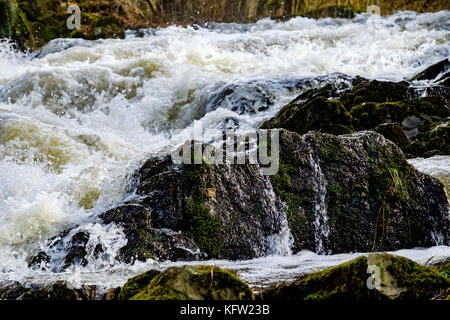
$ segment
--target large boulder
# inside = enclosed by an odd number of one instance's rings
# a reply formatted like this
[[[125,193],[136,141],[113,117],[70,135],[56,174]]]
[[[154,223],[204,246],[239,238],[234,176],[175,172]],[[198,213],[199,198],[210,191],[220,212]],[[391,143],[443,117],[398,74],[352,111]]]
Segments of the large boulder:
[[[297,252],[306,249],[320,253],[367,252],[450,244],[449,206],[443,185],[437,180],[414,169],[397,146],[376,132],[368,131],[338,136],[316,132],[301,135],[282,129],[279,133],[279,144],[273,153],[279,160],[279,168],[266,177],[258,164],[250,164],[247,158],[240,164],[208,164],[203,157],[198,164],[177,164],[170,155],[149,157],[136,172],[132,184],[136,189],[136,198],[98,216],[108,228],[121,227],[128,242],[119,250],[117,259],[130,263],[152,259],[159,260],[248,259],[279,253]],[[85,265],[86,245],[89,236],[74,230],[62,235],[55,245],[66,244],[57,252],[65,253],[65,268],[73,264]],[[38,268],[45,264],[46,254],[32,258]],[[93,251],[101,257],[102,247]],[[194,142],[193,146],[207,147]]]
[[[290,229],[294,239],[294,251],[305,249],[326,253],[335,253],[355,251],[393,250],[418,246],[428,247],[441,243],[450,243],[449,207],[444,189],[439,181],[414,169],[406,160],[397,146],[379,134],[369,131],[348,135],[336,136],[314,132],[302,136],[283,130],[280,142],[280,169],[278,174],[270,177],[275,192],[286,205]]]
[[[213,266],[201,266],[172,267],[160,273],[151,271],[131,279],[127,282],[121,290],[118,296],[119,300],[253,300],[254,298],[252,290],[232,272]]]
[[[208,257],[235,259],[247,259],[265,255],[270,253],[270,236],[280,233],[282,225],[282,213],[281,204],[274,201],[269,179],[262,175],[257,165],[244,164],[240,165],[219,165],[215,166],[204,163],[197,165],[174,165],[170,156],[160,158],[149,158],[137,173],[138,184],[137,192],[140,196],[140,203],[152,210],[152,227],[159,229],[170,229],[182,232],[194,240],[202,252],[207,253]]]
[[[279,171],[273,176],[263,176],[257,165],[209,165],[205,163],[197,165],[175,165],[170,156],[149,158],[136,174],[136,179],[139,208],[151,211],[147,227],[142,226],[141,230],[174,230],[192,240],[208,258],[245,259],[266,255],[276,250],[272,239],[283,232],[283,222],[286,218],[294,241],[292,248],[296,252],[307,249],[322,253],[336,253],[354,251],[391,250],[420,246],[424,247],[450,243],[449,207],[444,189],[439,181],[414,169],[406,160],[396,145],[375,132],[361,132],[356,134],[337,136],[313,132],[302,136],[282,129],[280,133]],[[107,219],[113,212],[102,214],[103,219]],[[150,241],[142,248],[150,248]],[[132,247],[139,247],[139,240]]]
[[[316,300],[339,301],[373,301],[406,300],[427,300],[439,297],[446,299],[441,294],[450,288],[450,280],[432,269],[418,264],[405,258],[386,254],[371,254],[367,257],[361,257],[338,266],[301,277],[294,282],[278,284],[267,289],[263,293],[263,299],[270,300]]]

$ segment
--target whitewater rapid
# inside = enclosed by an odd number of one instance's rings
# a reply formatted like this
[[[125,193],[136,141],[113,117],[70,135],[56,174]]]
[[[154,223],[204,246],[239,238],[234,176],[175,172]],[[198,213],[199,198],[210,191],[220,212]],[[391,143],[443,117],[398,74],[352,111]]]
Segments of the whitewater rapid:
[[[75,282],[105,284],[112,287],[122,284],[131,275],[150,267],[171,265],[152,262],[129,266],[116,263],[115,255],[127,240],[119,227],[101,225],[98,215],[133,195],[133,190],[129,188],[131,175],[147,155],[169,150],[192,138],[194,123],[202,123],[204,141],[208,142],[221,134],[223,126],[238,123],[238,133],[253,129],[262,121],[274,115],[281,107],[306,90],[333,81],[349,87],[350,77],[360,76],[372,79],[399,81],[409,78],[426,67],[450,56],[450,10],[436,13],[418,14],[414,12],[401,12],[384,18],[363,13],[352,20],[294,18],[284,23],[265,19],[251,25],[209,24],[205,27],[171,27],[146,31],[143,38],[130,31],[125,40],[56,40],[39,53],[16,53],[7,42],[0,42],[0,279],[30,280],[63,278]],[[319,256],[305,252],[292,256],[275,256],[244,262],[211,262],[239,271],[244,279],[255,285],[336,264],[356,255]],[[88,249],[101,243],[106,252],[99,257],[89,255],[87,266],[55,273],[61,263],[62,252],[51,252],[54,269],[43,271],[29,270],[28,257],[43,250],[48,252],[52,238],[69,229],[75,231],[88,230],[90,235]],[[450,179],[450,157],[438,157],[431,159],[416,159],[411,161],[418,169],[441,179],[448,187]],[[423,260],[432,255],[450,256],[450,247],[438,247],[433,249],[401,251],[403,255]],[[229,86],[234,89],[233,95],[221,100],[220,92]]]

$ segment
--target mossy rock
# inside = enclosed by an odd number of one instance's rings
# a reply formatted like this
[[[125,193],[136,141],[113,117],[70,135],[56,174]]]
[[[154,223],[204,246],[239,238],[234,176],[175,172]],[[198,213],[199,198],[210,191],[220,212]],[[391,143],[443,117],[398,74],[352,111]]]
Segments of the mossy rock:
[[[121,289],[117,297],[117,300],[128,300],[135,296],[153,280],[157,276],[162,273],[161,271],[155,270],[150,270],[146,272],[130,279],[129,279]]]
[[[436,180],[418,172],[407,162],[403,154],[396,145],[375,132],[362,132],[349,135],[337,136],[312,132],[302,136],[282,129],[280,143],[280,168],[278,173],[270,177],[274,191],[286,205],[286,209],[290,230],[294,239],[293,252],[306,249],[316,251],[318,245],[316,221],[317,217],[317,206],[322,205],[326,208],[327,222],[329,229],[327,236],[320,238],[323,253],[339,253],[352,251],[367,252],[436,245],[430,230],[443,228],[442,233],[446,235],[446,244],[449,240],[448,206],[443,186]],[[316,195],[320,192],[326,195],[322,199]],[[435,208],[430,208],[431,203]]]
[[[343,93],[340,99],[341,103],[349,110],[354,106],[367,102],[372,102],[381,103],[386,102],[401,101],[409,98],[409,84],[406,82],[387,82],[375,80],[371,81],[365,81],[358,84],[352,89]]]
[[[361,130],[365,130],[372,129],[381,124],[388,123],[397,123],[404,126],[406,130],[412,128],[410,124],[402,123],[409,117],[416,117],[421,124],[426,123],[430,124],[447,118],[450,114],[450,108],[446,99],[441,97],[432,96],[428,97],[404,100],[400,101],[383,103],[366,102],[355,106],[349,110],[353,118],[356,129]],[[417,124],[414,128],[418,128]]]
[[[410,145],[410,141],[409,141],[401,127],[398,123],[385,123],[375,127],[375,131],[381,134],[386,138],[392,141],[393,142],[402,149],[406,148]]]
[[[274,120],[263,127],[266,128],[283,128],[301,134],[314,130],[326,133],[340,135],[354,132],[352,125],[352,116],[343,106],[338,100],[330,100],[321,95],[311,99],[307,102],[298,104],[294,103],[289,104],[282,109]]]
[[[406,148],[406,153],[408,151],[417,156],[421,155],[423,157],[431,157],[437,155],[450,155],[450,129],[449,120],[444,121],[436,123],[432,125],[429,131],[424,132],[420,132],[415,138],[418,143],[410,149]]]
[[[253,300],[254,296],[252,290],[232,272],[213,266],[185,266],[183,267],[172,267],[159,274],[152,271],[131,279],[122,289],[119,295],[119,300]]]
[[[401,300],[424,300],[431,299],[444,290],[450,288],[450,280],[434,270],[402,257],[385,254],[371,254],[367,257],[361,257],[335,267],[304,276],[291,283],[279,284],[268,289],[263,292],[263,299],[270,300],[316,300],[339,301],[378,301]]]

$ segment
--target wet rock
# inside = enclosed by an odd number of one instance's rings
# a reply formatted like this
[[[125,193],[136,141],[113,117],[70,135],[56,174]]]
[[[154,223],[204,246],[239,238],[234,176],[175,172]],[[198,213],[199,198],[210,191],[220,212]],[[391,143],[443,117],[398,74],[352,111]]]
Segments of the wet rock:
[[[358,12],[350,6],[344,5],[338,5],[334,6],[324,7],[301,14],[301,16],[311,18],[317,19],[324,18],[342,18],[353,19]]]
[[[352,125],[352,116],[338,100],[331,100],[319,95],[305,103],[296,104],[295,102],[284,107],[279,113],[276,118],[270,122],[263,124],[261,128],[282,128],[302,134],[315,130],[327,133],[336,134],[342,134],[354,132]]]
[[[405,147],[409,146],[410,142],[401,127],[398,123],[384,123],[375,127],[375,131],[379,133],[385,137],[386,138],[393,142],[402,149],[407,148]]]
[[[347,90],[338,90],[329,84],[321,88],[306,91],[280,110],[277,116],[262,123],[259,127],[267,129],[284,128],[302,134],[315,130],[326,133],[341,134],[364,130],[375,130],[396,143],[405,153],[408,158],[426,155],[445,155],[450,154],[448,149],[447,126],[450,115],[450,103],[444,92],[441,96],[431,96],[412,98],[417,95],[407,82],[396,83],[392,82],[370,81],[360,78],[353,80],[354,88]]]
[[[44,285],[32,285],[23,295],[18,298],[18,300],[27,300],[50,301],[54,300],[61,301],[88,300],[95,298],[95,286],[84,287],[83,289],[75,289],[72,285],[67,282],[63,281],[58,281],[52,284]]]
[[[88,47],[92,45],[92,42],[86,40],[80,39],[54,39],[40,49],[36,51],[31,54],[31,60],[36,58],[40,59],[48,55],[63,51],[76,46],[79,47]]]
[[[450,118],[447,118],[445,121],[437,122],[430,125],[429,124],[423,125],[421,129],[413,141],[409,146],[405,148],[405,153],[416,157],[419,156],[427,158],[437,155],[450,155],[450,128],[449,124]]]
[[[450,227],[448,217],[449,208],[443,186],[439,181],[419,172],[409,165],[399,148],[393,143],[376,133],[368,131],[350,135],[336,136],[314,132],[303,136],[287,131],[282,131],[280,143],[280,169],[278,174],[270,177],[275,192],[287,206],[289,226],[294,239],[294,252],[306,249],[324,253],[362,252],[433,246],[437,243],[450,243]]]
[[[227,86],[212,94],[206,106],[206,112],[210,112],[218,108],[228,109],[239,114],[253,114],[267,110],[273,105],[276,99],[274,92],[272,92],[271,88],[265,84],[256,81],[240,85],[236,84]]]
[[[72,14],[67,12],[67,4],[59,1],[53,0],[22,1],[18,0],[11,27],[12,38],[16,40],[22,48],[28,48],[34,50],[43,46],[53,39],[60,38],[82,38],[93,40],[103,38],[123,38],[125,34],[122,20],[111,10],[102,10],[93,8],[91,3],[87,1],[80,1],[83,3],[77,3],[80,7],[81,21],[81,29],[70,30],[67,26],[67,20]]]
[[[17,299],[24,293],[25,289],[22,284],[16,281],[8,281],[0,283],[0,300],[15,300]]]
[[[126,283],[119,291],[117,298],[119,300],[128,300],[132,298],[149,285],[150,282],[157,276],[161,274],[161,271],[155,270],[150,270],[146,272],[130,279]]]
[[[374,103],[365,103],[351,108],[350,112],[353,118],[353,125],[358,130],[365,130],[374,128],[379,132],[385,135],[386,138],[392,138],[405,153],[407,157],[417,157],[425,154],[434,155],[445,155],[449,154],[447,133],[446,129],[448,122],[447,118],[450,117],[450,101],[442,97],[428,97],[412,99],[396,102],[376,104]],[[381,125],[393,127],[395,123],[399,126],[408,140],[407,144],[401,132],[385,131],[381,132],[377,127]]]
[[[243,259],[261,256],[267,254],[271,249],[267,239],[281,230],[280,220],[281,210],[270,194],[270,180],[262,176],[257,166],[248,164],[238,165],[219,165],[215,166],[204,163],[200,165],[174,165],[170,156],[162,158],[150,158],[139,171],[137,175],[139,181],[137,190],[142,199],[140,203],[152,210],[152,227],[159,229],[168,229],[180,231],[195,241],[202,252],[207,253],[209,258],[213,257],[233,259]]]
[[[356,12],[367,11],[367,1],[352,1],[351,6],[336,5],[336,1],[309,1],[301,2],[270,0],[249,0],[242,3],[226,0],[189,0],[181,3],[171,0],[136,0],[132,2],[125,0],[107,0],[101,1],[79,0],[75,2],[80,8],[82,18],[80,30],[69,30],[66,26],[66,21],[70,15],[66,13],[68,4],[55,0],[36,0],[32,1],[14,0],[7,0],[2,2],[5,7],[1,7],[0,34],[7,37],[11,35],[24,47],[38,49],[53,39],[61,37],[95,39],[109,37],[123,37],[126,29],[133,29],[137,30],[172,24],[185,25],[200,25],[208,21],[243,23],[252,23],[262,18],[269,17],[283,19],[301,15],[313,18],[335,17],[342,18],[353,18]],[[445,1],[433,0],[426,5],[420,4],[415,1],[404,0],[395,2],[382,0],[376,3],[380,6],[382,14],[388,14],[400,10],[414,10],[418,12],[435,11],[448,9]],[[17,3],[17,10],[11,12],[11,3]],[[194,16],[191,8],[196,8]]]
[[[439,75],[447,73],[450,69],[450,63],[449,59],[445,59],[427,68],[423,71],[411,78],[411,81],[422,80],[435,80]],[[438,80],[438,81],[442,80],[442,78]]]
[[[12,0],[4,0],[0,2],[0,38],[7,38],[11,37],[12,33],[12,26],[14,18],[15,13],[14,10],[14,1]]]
[[[371,254],[367,257],[361,257],[351,261],[335,267],[304,276],[291,283],[286,283],[275,285],[263,292],[263,298],[267,300],[316,300],[339,301],[373,301],[406,300],[426,300],[435,298],[450,287],[450,280],[434,270],[418,264],[405,258],[391,255],[379,254]]]
[[[196,244],[192,239],[181,233],[172,231],[168,229],[156,229],[151,227],[152,221],[151,211],[140,205],[136,204],[127,204],[111,210],[101,215],[105,224],[116,223],[123,227],[124,232],[128,240],[127,245],[121,248],[118,256],[119,260],[129,263],[137,260],[144,261],[150,258],[163,261],[166,260],[176,261],[181,260],[185,261],[198,260],[203,257]]]
[[[136,174],[136,181],[139,206],[120,209],[125,218],[108,220],[123,224],[125,233],[130,235],[136,232],[134,213],[135,209],[144,214],[143,230],[163,231],[167,229],[176,230],[179,235],[191,239],[208,258],[245,259],[266,255],[276,249],[271,239],[281,233],[283,216],[287,215],[290,230],[294,241],[292,249],[296,252],[306,249],[322,253],[340,253],[352,251],[395,250],[402,248],[425,247],[450,243],[450,227],[448,219],[449,207],[443,186],[439,181],[414,169],[396,145],[375,132],[361,132],[356,134],[337,136],[313,132],[302,136],[282,129],[280,133],[280,168],[274,176],[262,177],[259,166],[246,164],[236,165],[178,165],[173,163],[170,157],[150,157]],[[129,237],[129,241],[136,241],[129,248],[140,248],[143,242],[143,252],[152,252],[154,238]],[[164,237],[160,243],[163,248],[165,243],[173,243]],[[114,210],[105,216],[115,217]],[[143,253],[140,259],[149,257]]]
[[[183,267],[172,267],[158,274],[152,271],[132,279],[122,288],[119,298],[126,300],[254,300],[253,293],[246,283],[240,280],[232,272],[213,266],[185,266]]]
[[[406,82],[389,82],[374,80],[370,81],[362,81],[351,89],[343,93],[340,98],[341,102],[348,110],[354,106],[367,102],[376,102],[381,103],[386,102],[401,101],[410,98],[411,94],[409,88],[409,84]]]

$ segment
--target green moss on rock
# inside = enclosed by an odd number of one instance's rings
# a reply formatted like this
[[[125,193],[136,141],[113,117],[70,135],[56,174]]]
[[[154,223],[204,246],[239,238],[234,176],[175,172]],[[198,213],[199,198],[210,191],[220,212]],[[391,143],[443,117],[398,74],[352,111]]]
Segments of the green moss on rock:
[[[207,193],[207,189],[214,186],[207,183],[208,173],[212,170],[211,166],[203,162],[201,165],[185,165],[183,172],[183,185],[188,189],[192,189],[192,195],[184,199],[183,204],[184,211],[188,220],[188,232],[196,242],[202,251],[213,257],[220,256],[224,243],[218,238],[218,234],[221,230],[222,226],[220,221],[204,203],[208,201]]]
[[[384,102],[401,101],[409,98],[408,91],[409,86],[407,82],[400,82],[398,83],[373,80],[374,81],[363,81],[350,90],[343,93],[340,99],[344,106],[349,109],[364,102],[376,102],[380,103]]]
[[[139,278],[138,277],[131,280],[122,288],[119,298],[133,300],[254,300],[253,293],[250,288],[233,273],[214,266],[185,266],[180,268],[176,267],[172,267],[153,277],[154,273],[146,274]]]
[[[352,125],[352,117],[338,100],[330,100],[322,96],[318,96],[303,104],[292,103],[284,107],[276,117],[264,127],[269,129],[278,128],[282,128],[302,134],[306,133],[312,130],[338,135],[354,132]]]
[[[137,294],[144,288],[157,276],[162,272],[155,270],[151,270],[132,278],[128,280],[122,288],[121,288],[117,298],[119,300],[129,300]]]
[[[335,267],[304,276],[291,283],[279,284],[268,289],[263,294],[263,298],[268,300],[272,299],[279,300],[308,300],[349,301],[364,301],[373,300],[377,301],[388,300],[420,300],[431,299],[438,293],[450,287],[450,280],[446,278],[433,269],[425,267],[405,258],[386,254],[372,254],[367,257],[361,257]]]

